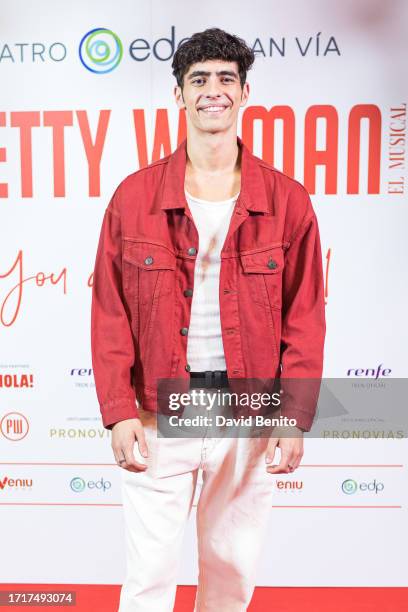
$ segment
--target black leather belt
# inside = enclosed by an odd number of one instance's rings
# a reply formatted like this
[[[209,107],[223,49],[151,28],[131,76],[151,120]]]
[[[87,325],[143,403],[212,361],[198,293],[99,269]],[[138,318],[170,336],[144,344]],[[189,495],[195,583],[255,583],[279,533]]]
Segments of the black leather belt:
[[[204,371],[202,372],[190,372],[190,388],[223,388],[228,387],[228,380],[227,371]]]

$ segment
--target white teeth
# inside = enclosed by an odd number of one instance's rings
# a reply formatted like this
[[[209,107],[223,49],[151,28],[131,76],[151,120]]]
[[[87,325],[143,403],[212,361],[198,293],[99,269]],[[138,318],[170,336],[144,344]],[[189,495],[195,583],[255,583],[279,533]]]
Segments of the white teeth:
[[[211,106],[206,108],[200,109],[203,110],[205,112],[218,112],[224,110],[225,107],[221,106]]]

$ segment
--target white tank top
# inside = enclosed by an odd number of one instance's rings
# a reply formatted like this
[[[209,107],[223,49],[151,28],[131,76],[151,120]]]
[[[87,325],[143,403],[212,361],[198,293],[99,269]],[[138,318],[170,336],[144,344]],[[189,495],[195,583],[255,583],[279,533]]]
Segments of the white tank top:
[[[219,295],[220,254],[229,228],[231,217],[238,194],[226,200],[220,201],[211,201],[195,198],[185,191],[186,198],[199,234],[199,250],[196,260],[194,278],[194,291],[192,299],[191,314],[187,345],[187,361],[192,371],[221,370],[226,370],[226,366],[221,333]]]

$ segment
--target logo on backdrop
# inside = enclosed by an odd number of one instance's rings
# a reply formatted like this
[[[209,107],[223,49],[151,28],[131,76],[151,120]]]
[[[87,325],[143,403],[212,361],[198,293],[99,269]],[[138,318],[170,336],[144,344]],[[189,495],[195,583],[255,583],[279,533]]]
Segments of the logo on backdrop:
[[[5,477],[0,477],[0,491],[11,489],[25,489],[33,487],[33,480],[28,478],[11,478],[7,476],[3,476]]]
[[[74,386],[78,388],[94,388],[95,384],[93,376],[93,369],[88,367],[83,367],[81,368],[71,368],[69,375],[74,382]]]
[[[71,489],[76,492],[81,492],[85,489],[86,485],[84,480],[80,477],[76,477],[71,480],[70,485]]]
[[[275,486],[277,490],[285,493],[289,491],[289,492],[293,492],[302,491],[304,488],[304,480],[283,480],[277,479],[275,482]]]
[[[29,388],[34,386],[33,374],[0,374],[0,388]]]
[[[75,439],[101,439],[110,438],[111,434],[111,431],[103,427],[95,428],[83,426],[85,427],[68,427],[70,428],[52,427],[49,430],[49,438],[70,440]],[[98,415],[98,421],[100,418]]]
[[[370,367],[371,368],[351,368],[347,370],[347,377],[360,377],[373,378],[377,379],[383,377],[387,377],[391,375],[392,369],[390,368],[386,368],[382,365],[384,364],[380,364],[374,368]]]
[[[23,414],[16,412],[11,412],[6,414],[1,418],[0,423],[0,432],[3,436],[9,440],[14,441],[18,441],[24,438],[27,434],[29,430],[29,424],[27,418]]]
[[[342,482],[342,491],[347,494],[352,494],[356,492],[358,487],[357,482],[352,479],[348,479]]]
[[[104,28],[95,28],[84,35],[79,46],[79,56],[82,63],[89,71],[98,74],[105,74],[115,69],[121,61],[123,56],[123,46],[119,37],[111,30]]]
[[[73,491],[78,493],[83,492],[86,488],[90,489],[94,489],[105,492],[107,490],[111,488],[111,482],[106,480],[102,476],[100,480],[96,481],[91,480],[87,482],[81,477],[73,477],[70,482],[70,487]]]
[[[365,491],[377,493],[383,491],[384,487],[384,484],[376,481],[376,479],[369,483],[363,482],[359,483],[352,479],[347,479],[343,481],[341,487],[343,492],[348,495],[352,495],[358,491]]]

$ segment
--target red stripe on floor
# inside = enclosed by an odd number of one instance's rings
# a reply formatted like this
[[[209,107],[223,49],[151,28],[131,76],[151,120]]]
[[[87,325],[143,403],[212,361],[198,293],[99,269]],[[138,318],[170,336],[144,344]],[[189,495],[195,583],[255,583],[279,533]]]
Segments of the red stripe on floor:
[[[266,612],[270,610],[274,612],[344,612],[345,608],[349,612],[403,612],[408,609],[408,587],[257,587],[247,612]],[[117,612],[120,590],[120,586],[116,585],[39,584],[8,584],[2,583],[0,587],[2,591],[6,590],[40,592],[49,591],[75,591],[77,603],[74,608],[76,612],[89,612],[94,609],[100,612]],[[196,588],[192,586],[179,586],[177,592],[175,612],[192,612]],[[1,610],[15,611],[17,606],[0,606]],[[54,604],[44,609],[62,609],[62,607]],[[23,606],[28,609],[35,606]],[[68,611],[69,607],[63,606]]]

